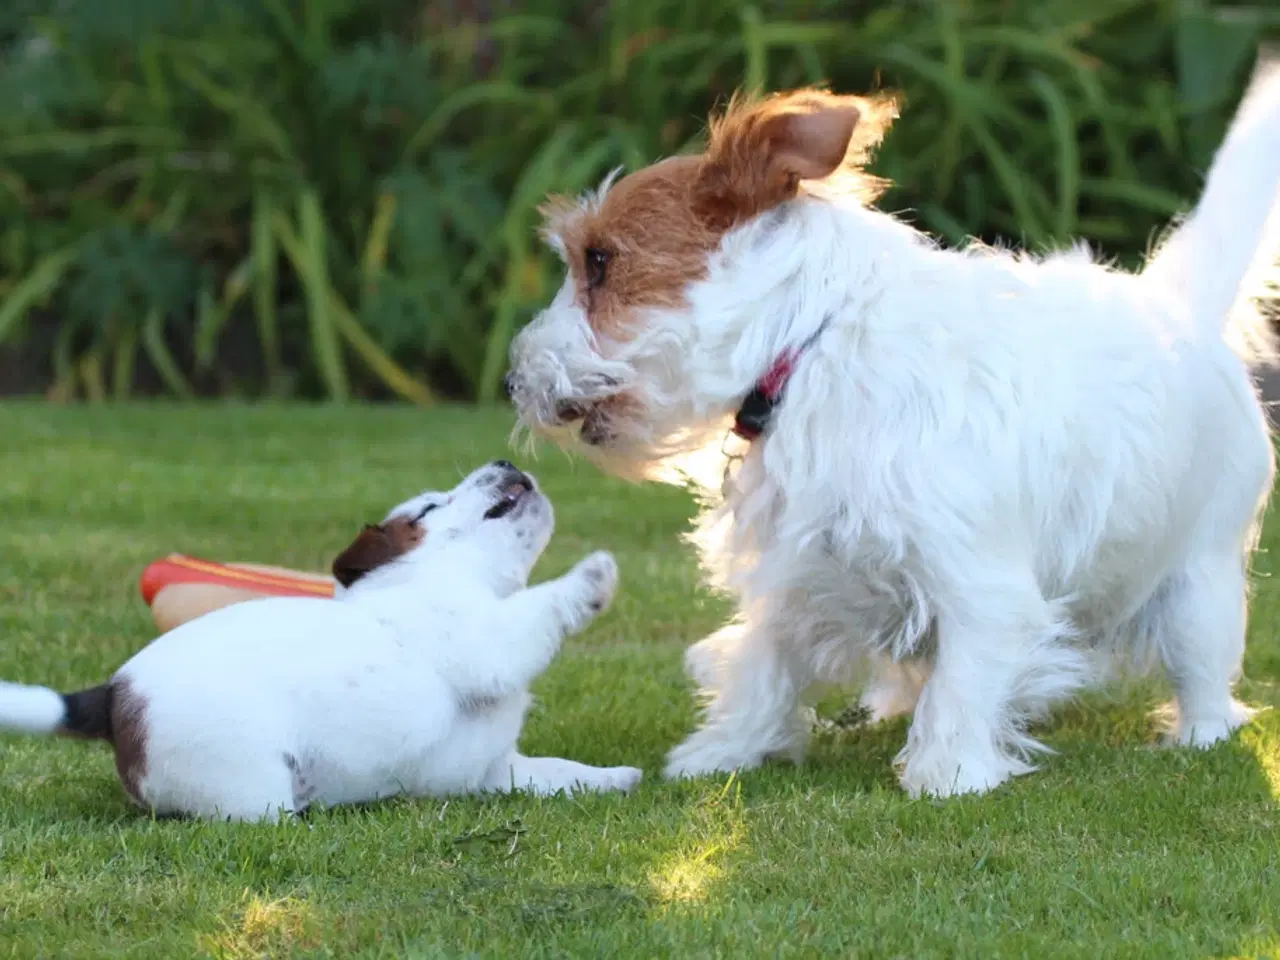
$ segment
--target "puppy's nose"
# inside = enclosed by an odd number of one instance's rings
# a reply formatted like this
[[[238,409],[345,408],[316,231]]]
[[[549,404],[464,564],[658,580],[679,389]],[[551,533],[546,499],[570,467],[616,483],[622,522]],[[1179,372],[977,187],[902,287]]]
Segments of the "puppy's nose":
[[[504,377],[502,381],[502,387],[505,395],[508,400],[512,399],[516,386],[516,379],[513,372],[508,372]]]
[[[509,461],[504,459],[501,459],[493,461],[492,466],[499,469],[507,471],[515,471],[517,468]]]

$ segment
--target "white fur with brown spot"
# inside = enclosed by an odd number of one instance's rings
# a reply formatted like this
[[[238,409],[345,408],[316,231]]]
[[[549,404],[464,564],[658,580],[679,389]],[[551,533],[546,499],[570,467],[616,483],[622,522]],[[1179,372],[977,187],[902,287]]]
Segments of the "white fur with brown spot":
[[[609,553],[593,553],[560,578],[528,588],[528,576],[555,528],[553,509],[532,478],[501,461],[478,470],[448,493],[425,493],[395,507],[382,523],[365,531],[334,565],[343,582],[334,598],[270,598],[234,604],[188,622],[157,639],[121,667],[110,686],[128,694],[125,714],[115,717],[120,772],[132,797],[157,813],[246,820],[272,819],[312,804],[334,805],[375,800],[399,794],[436,796],[518,790],[540,793],[629,790],[642,774],[632,767],[594,767],[566,759],[522,756],[516,746],[530,700],[529,685],[551,662],[565,636],[583,630],[609,603],[616,587],[617,567]],[[67,732],[68,699],[48,688],[0,683],[0,727],[35,733]]]

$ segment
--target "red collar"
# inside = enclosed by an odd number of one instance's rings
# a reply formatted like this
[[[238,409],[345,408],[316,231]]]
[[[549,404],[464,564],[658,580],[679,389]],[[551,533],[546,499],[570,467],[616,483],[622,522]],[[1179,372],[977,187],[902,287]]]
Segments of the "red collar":
[[[801,351],[792,349],[783,353],[744,399],[736,415],[732,431],[737,436],[749,442],[758,438],[767,427],[774,409],[780,401],[782,393],[794,370],[795,363]]]
[[[786,349],[747,395],[738,409],[731,432],[742,439],[751,442],[761,436],[767,427],[799,360],[825,330],[830,319],[828,315],[811,336],[799,346]]]

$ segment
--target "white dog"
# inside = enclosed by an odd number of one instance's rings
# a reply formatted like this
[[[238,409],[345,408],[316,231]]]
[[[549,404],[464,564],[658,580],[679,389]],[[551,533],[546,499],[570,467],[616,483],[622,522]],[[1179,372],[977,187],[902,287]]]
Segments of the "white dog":
[[[580,631],[610,602],[616,585],[617,567],[608,553],[594,553],[560,579],[526,589],[527,577],[554,530],[553,510],[530,477],[501,460],[475,472],[450,493],[425,493],[394,508],[380,526],[368,527],[333,563],[340,588],[336,599],[270,598],[228,606],[178,627],[143,649],[102,686],[65,696],[43,687],[0,683],[0,728],[105,739],[113,743],[120,778],[132,799],[157,813],[253,820],[269,819],[319,803],[334,805],[389,797],[522,790],[543,794],[577,790],[627,790],[641,778],[640,769],[597,768],[562,759],[524,757],[516,750],[533,680],[548,667],[566,634]]]
[[[1176,741],[1207,745],[1224,737],[1250,714],[1232,695],[1244,647],[1247,565],[1273,475],[1273,447],[1247,365],[1272,357],[1271,337],[1245,294],[1250,272],[1268,265],[1280,212],[1280,74],[1257,81],[1217,156],[1197,208],[1138,276],[1097,263],[1084,249],[1040,258],[983,248],[949,251],[868,203],[879,185],[859,169],[893,112],[891,103],[810,90],[734,104],[712,123],[707,150],[642,168],[579,202],[553,201],[544,232],[569,269],[557,297],[514,342],[508,389],[527,428],[580,445],[609,470],[632,477],[654,476],[680,454],[718,448],[728,427],[749,443],[700,525],[698,540],[713,577],[739,602],[737,621],[689,650],[688,663],[708,702],[705,723],[667,758],[669,776],[753,767],[771,754],[798,755],[804,745],[798,700],[813,682],[847,680],[861,663],[879,667],[864,700],[878,716],[915,711],[899,764],[902,785],[913,795],[985,791],[1033,766],[1028,724],[1123,659],[1162,661],[1176,689]]]

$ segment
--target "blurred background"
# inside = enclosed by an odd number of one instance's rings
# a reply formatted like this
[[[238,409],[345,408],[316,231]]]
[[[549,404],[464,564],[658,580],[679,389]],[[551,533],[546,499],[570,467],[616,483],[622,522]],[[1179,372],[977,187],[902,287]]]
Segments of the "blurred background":
[[[841,91],[897,90],[905,103],[873,167],[897,184],[881,204],[951,242],[972,236],[1044,249],[1082,236],[1122,263],[1135,263],[1166,219],[1187,207],[1249,75],[1260,41],[1280,37],[1280,2],[1217,4],[1172,0],[948,0],[889,3],[854,0],[508,0],[1,0],[0,31],[0,395],[41,395],[57,402],[114,400],[140,396],[489,402],[498,398],[510,337],[556,289],[560,268],[537,244],[537,206],[549,191],[580,191],[617,165],[631,167],[698,145],[707,111],[740,86],[768,90],[824,81]]]

